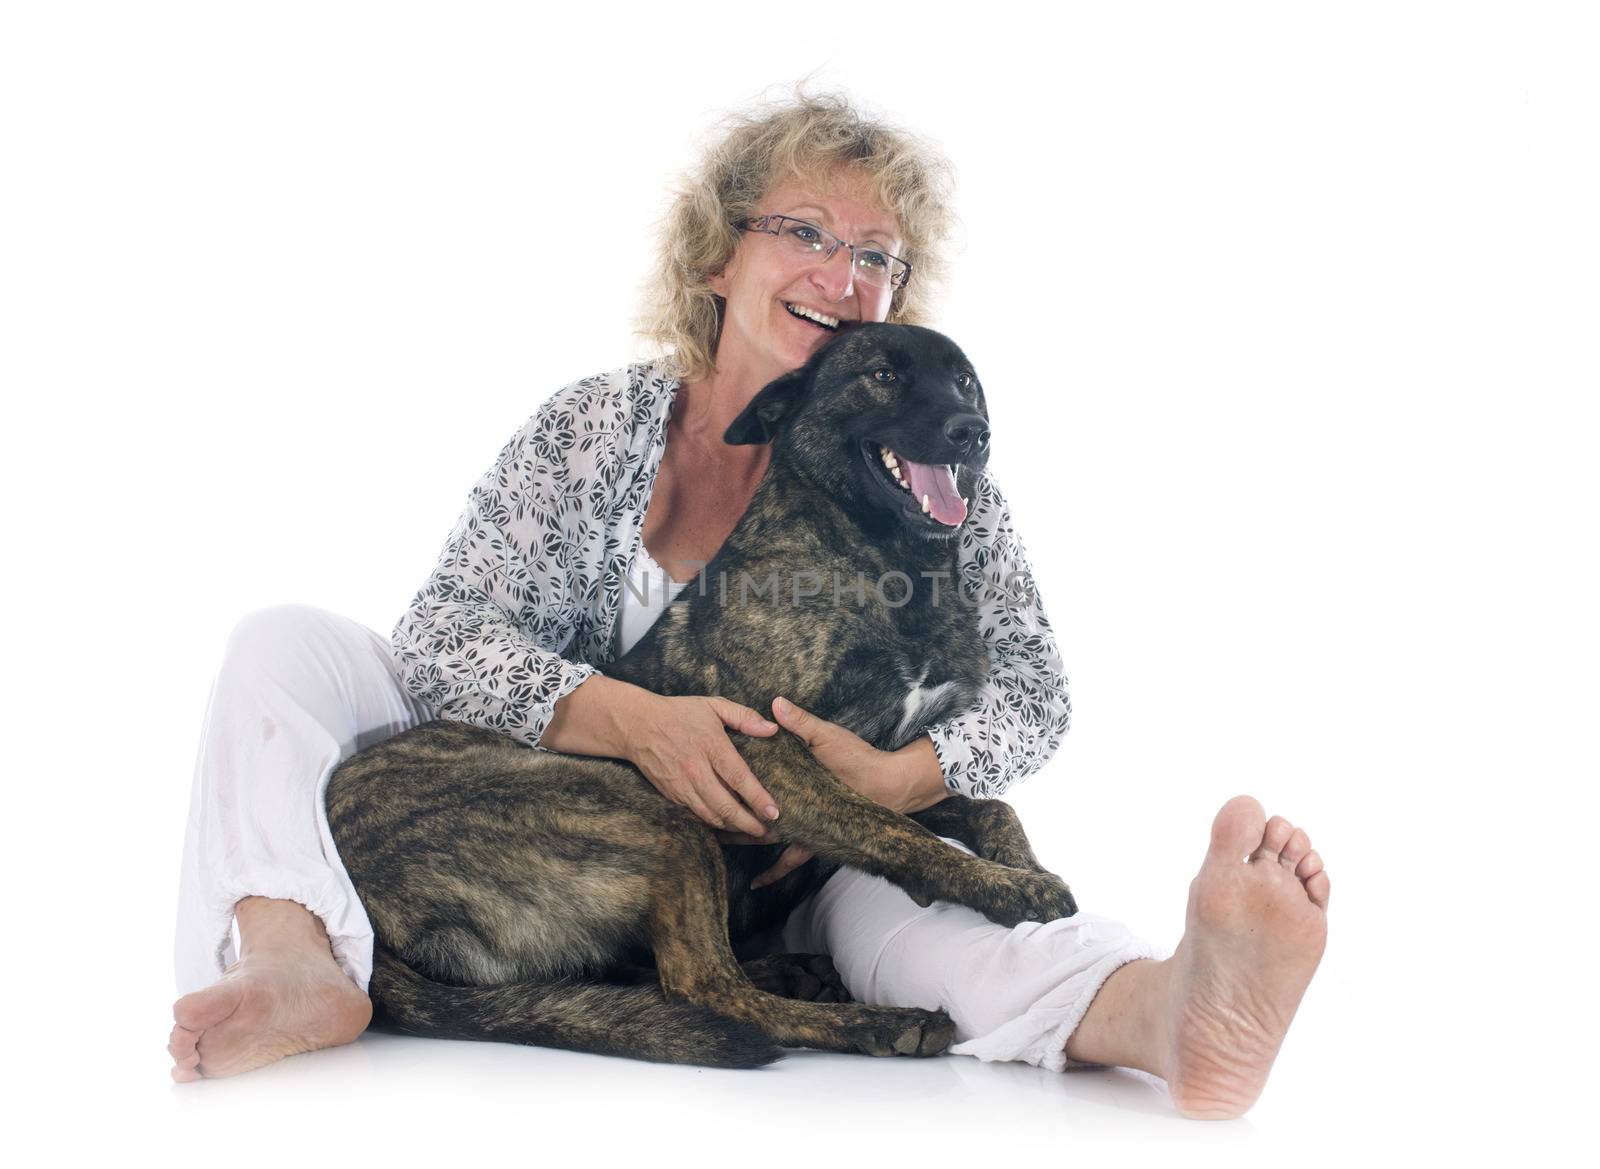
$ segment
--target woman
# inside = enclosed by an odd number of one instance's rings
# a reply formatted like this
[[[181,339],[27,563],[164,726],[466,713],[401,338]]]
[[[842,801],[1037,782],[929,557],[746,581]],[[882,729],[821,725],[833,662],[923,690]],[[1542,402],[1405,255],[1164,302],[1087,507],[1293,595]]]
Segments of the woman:
[[[657,789],[718,828],[757,838],[781,812],[733,748],[726,732],[797,734],[842,781],[893,809],[920,810],[953,790],[991,796],[1044,763],[1067,726],[1066,684],[1037,594],[982,588],[993,676],[978,707],[890,754],[779,700],[766,717],[715,696],[662,697],[605,677],[597,668],[634,642],[676,592],[726,539],[766,468],[767,449],[721,443],[727,425],[766,382],[803,363],[841,322],[920,319],[946,227],[945,166],[914,138],[859,116],[844,98],[804,99],[734,121],[675,204],[664,235],[651,330],[672,356],[577,383],[554,396],[514,438],[476,489],[436,568],[394,633],[398,681],[377,635],[314,609],[271,610],[246,620],[235,634],[208,711],[186,847],[179,941],[180,998],[171,1042],[175,1079],[232,1074],[295,1052],[352,1040],[368,1023],[371,929],[331,844],[321,806],[322,784],[342,756],[436,714],[492,727],[538,748],[630,759]],[[958,1052],[1060,1068],[1071,1060],[1131,1066],[1165,1077],[1187,1115],[1237,1116],[1253,1103],[1323,947],[1328,879],[1305,834],[1241,796],[1218,813],[1207,859],[1191,889],[1187,934],[1167,961],[1118,925],[1090,914],[1008,930],[958,906],[920,908],[887,883],[844,869],[789,920],[784,950],[832,953],[851,992],[865,1002],[947,1008],[957,1023]],[[962,534],[962,570],[974,585],[1028,573],[999,490],[985,476]],[[806,860],[793,846],[758,883]],[[242,944],[234,963],[227,928],[235,917]]]

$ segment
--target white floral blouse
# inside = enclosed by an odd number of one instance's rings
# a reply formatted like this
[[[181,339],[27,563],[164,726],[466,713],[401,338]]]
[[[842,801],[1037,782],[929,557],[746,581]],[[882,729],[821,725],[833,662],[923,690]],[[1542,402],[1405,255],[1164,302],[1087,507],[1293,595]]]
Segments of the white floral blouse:
[[[435,567],[392,634],[397,664],[405,687],[445,717],[488,727],[536,747],[558,701],[612,659],[622,586],[641,538],[643,520],[664,449],[670,410],[679,382],[656,364],[641,363],[573,383],[552,396],[514,436],[476,486]],[[968,712],[928,730],[950,790],[971,796],[994,797],[1047,762],[1070,724],[1070,704],[1059,654],[1003,497],[986,472],[960,536],[960,562],[965,584],[979,600],[980,625],[993,668],[980,700]]]

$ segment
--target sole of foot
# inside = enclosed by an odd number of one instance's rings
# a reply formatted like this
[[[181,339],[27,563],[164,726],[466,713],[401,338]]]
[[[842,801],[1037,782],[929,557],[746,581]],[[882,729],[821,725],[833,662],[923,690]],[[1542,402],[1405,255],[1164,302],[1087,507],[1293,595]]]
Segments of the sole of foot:
[[[1176,1108],[1187,1117],[1228,1120],[1243,1115],[1258,1099],[1287,1031],[1325,949],[1329,878],[1306,833],[1278,815],[1268,819],[1258,801],[1243,795],[1226,803],[1214,820],[1208,854],[1190,889],[1185,935],[1173,957],[1165,1074]]]
[[[371,1018],[371,1002],[330,958],[324,963],[243,960],[231,967],[216,984],[178,999],[174,1006],[175,1023],[167,1048],[173,1060],[172,1077],[177,1083],[236,1075],[296,1054],[351,1042],[366,1028]]]

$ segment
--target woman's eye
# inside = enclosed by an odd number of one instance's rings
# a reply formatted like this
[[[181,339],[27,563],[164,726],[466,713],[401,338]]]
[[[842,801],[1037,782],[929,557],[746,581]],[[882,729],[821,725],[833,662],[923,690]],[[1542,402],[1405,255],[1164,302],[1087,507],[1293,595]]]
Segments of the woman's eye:
[[[817,244],[820,240],[820,235],[817,229],[809,225],[803,224],[797,224],[791,226],[791,233],[796,239],[808,244]]]
[[[881,383],[890,383],[896,381],[896,374],[892,369],[886,367],[878,369],[874,373],[875,379]]]
[[[864,267],[871,268],[884,268],[888,266],[888,259],[883,253],[875,251],[857,251],[858,262]]]

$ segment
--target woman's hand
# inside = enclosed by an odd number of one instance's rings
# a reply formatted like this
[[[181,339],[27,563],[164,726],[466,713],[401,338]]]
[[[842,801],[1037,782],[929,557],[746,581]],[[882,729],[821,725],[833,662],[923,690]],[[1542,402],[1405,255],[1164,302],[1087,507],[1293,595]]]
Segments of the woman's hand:
[[[819,718],[780,697],[774,700],[772,708],[778,723],[803,741],[814,758],[849,787],[879,804],[902,813],[919,811],[941,801],[947,793],[930,741],[923,737],[897,752],[880,751],[844,727]],[[813,857],[812,852],[797,844],[790,844],[771,867],[752,880],[752,890],[774,883]],[[759,839],[747,839],[736,843],[764,843]]]
[[[759,844],[766,831],[763,820],[776,820],[780,810],[744,762],[727,734],[729,728],[751,736],[767,737],[776,733],[779,727],[747,707],[717,696],[666,697],[639,691],[645,696],[630,706],[626,735],[626,756],[667,799],[683,805],[712,827],[743,833]]]

